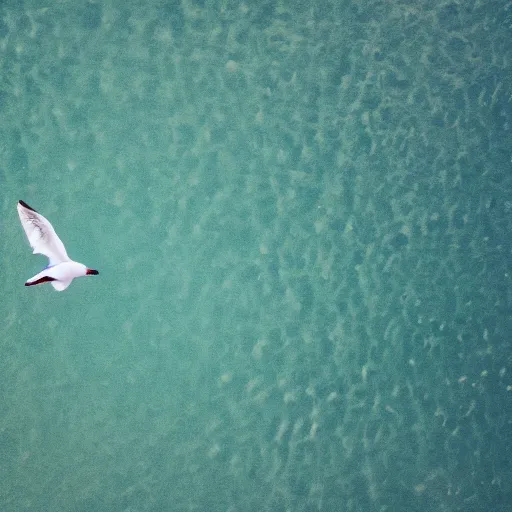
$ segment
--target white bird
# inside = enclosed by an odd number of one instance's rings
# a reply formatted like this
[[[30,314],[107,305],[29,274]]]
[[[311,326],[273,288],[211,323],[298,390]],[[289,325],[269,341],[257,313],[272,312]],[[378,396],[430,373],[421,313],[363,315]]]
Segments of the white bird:
[[[43,216],[20,199],[18,203],[17,208],[21,223],[34,254],[41,254],[47,256],[49,260],[49,264],[45,269],[28,280],[24,286],[31,286],[48,282],[58,291],[63,291],[69,286],[74,278],[82,276],[100,274],[97,270],[91,269],[80,263],[74,261],[69,258],[62,242],[56,233],[50,222]]]

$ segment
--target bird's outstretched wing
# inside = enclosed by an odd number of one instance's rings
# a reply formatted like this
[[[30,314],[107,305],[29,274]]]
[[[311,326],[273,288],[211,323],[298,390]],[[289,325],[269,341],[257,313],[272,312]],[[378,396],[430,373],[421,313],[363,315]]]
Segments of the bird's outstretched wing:
[[[49,221],[43,216],[20,199],[18,203],[17,208],[21,223],[30,244],[33,249],[33,253],[45,255],[49,258],[49,265],[53,265],[70,260],[63,244]]]

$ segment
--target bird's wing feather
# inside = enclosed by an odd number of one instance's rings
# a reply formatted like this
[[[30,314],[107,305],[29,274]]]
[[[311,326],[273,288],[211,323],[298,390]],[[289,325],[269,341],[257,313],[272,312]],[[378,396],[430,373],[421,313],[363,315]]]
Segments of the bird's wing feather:
[[[59,280],[51,281],[51,285],[53,286],[56,291],[62,291],[66,289],[71,283],[72,279],[68,280]]]
[[[66,261],[70,261],[64,246],[51,224],[47,219],[22,201],[19,201],[17,207],[20,220],[34,254],[41,254],[48,257],[50,266]]]

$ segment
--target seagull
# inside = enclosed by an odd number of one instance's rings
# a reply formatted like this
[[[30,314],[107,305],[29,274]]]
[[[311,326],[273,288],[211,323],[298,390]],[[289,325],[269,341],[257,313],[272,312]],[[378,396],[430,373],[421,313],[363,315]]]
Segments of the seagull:
[[[21,223],[34,254],[41,254],[47,256],[49,260],[48,266],[40,272],[25,282],[25,286],[31,286],[49,282],[58,291],[63,291],[69,286],[74,278],[82,276],[100,274],[97,270],[91,269],[80,263],[74,261],[69,258],[65,248],[50,222],[43,216],[23,201],[21,199],[18,203],[17,208]]]

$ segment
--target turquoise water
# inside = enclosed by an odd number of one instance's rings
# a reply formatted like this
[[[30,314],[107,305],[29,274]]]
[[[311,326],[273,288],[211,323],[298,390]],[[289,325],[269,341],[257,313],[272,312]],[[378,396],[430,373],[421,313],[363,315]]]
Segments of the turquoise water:
[[[171,2],[4,2],[0,8],[0,164],[3,292],[0,313],[0,511],[32,511],[230,511],[508,511],[512,500],[512,353],[511,349],[512,109],[512,6],[503,2],[251,2],[178,0]],[[15,212],[19,198],[49,217],[73,258],[101,271],[98,277],[75,280],[67,291],[57,294],[49,284],[26,289],[22,284],[47,263],[31,253]]]

